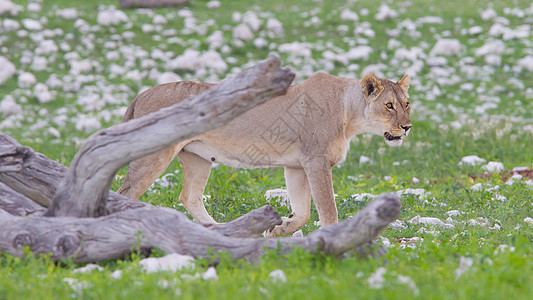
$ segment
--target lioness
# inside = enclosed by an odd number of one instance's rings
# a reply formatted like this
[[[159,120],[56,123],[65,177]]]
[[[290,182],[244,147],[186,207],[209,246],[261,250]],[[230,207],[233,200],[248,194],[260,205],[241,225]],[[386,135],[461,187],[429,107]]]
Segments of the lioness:
[[[290,87],[285,95],[275,97],[232,120],[229,124],[130,163],[125,180],[118,192],[132,199],[140,197],[167,167],[176,154],[182,163],[184,182],[179,199],[197,222],[214,224],[214,220],[207,212],[203,203],[203,193],[210,174],[212,163],[218,163],[233,167],[251,168],[274,167],[284,167],[286,183],[293,212],[289,217],[284,217],[282,224],[271,229],[267,235],[288,235],[305,224],[310,218],[311,194],[314,200],[322,226],[338,223],[338,219],[332,180],[332,167],[345,159],[352,136],[364,132],[369,132],[383,136],[388,145],[400,145],[412,126],[409,116],[410,108],[408,97],[410,78],[406,75],[396,83],[367,73],[362,80],[342,78],[322,73],[318,73],[299,84]],[[124,121],[143,116],[181,101],[193,95],[199,94],[210,88],[213,84],[194,82],[175,82],[156,86],[138,95],[129,106],[124,117]]]

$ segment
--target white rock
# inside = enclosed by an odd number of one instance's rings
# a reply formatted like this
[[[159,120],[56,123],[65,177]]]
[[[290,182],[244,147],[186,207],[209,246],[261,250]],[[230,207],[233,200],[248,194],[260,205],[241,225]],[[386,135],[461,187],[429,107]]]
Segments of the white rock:
[[[517,249],[515,247],[504,244],[502,244],[498,246],[494,252],[495,255],[501,253],[503,253],[509,251],[509,252],[513,252]]]
[[[190,269],[194,268],[194,258],[190,256],[186,255],[182,255],[175,253],[174,253],[158,258],[148,258],[144,259],[139,262],[145,272],[150,273],[162,271],[166,271],[175,272],[182,269],[186,268]]]
[[[209,47],[212,48],[217,48],[221,47],[224,43],[225,39],[224,40],[223,32],[219,30],[218,30],[214,32],[205,40],[209,43]]]
[[[490,8],[481,12],[481,16],[482,20],[486,21],[492,19],[496,18],[498,16],[496,11],[494,9]]]
[[[2,84],[14,75],[16,71],[16,68],[14,64],[10,62],[6,57],[0,56],[0,84]]]
[[[52,99],[52,95],[49,91],[47,86],[45,84],[41,83],[37,83],[34,87],[33,91],[39,102],[40,103],[46,103],[51,101]]]
[[[386,273],[386,268],[382,267],[379,267],[368,279],[368,283],[370,288],[373,289],[378,289],[382,288],[385,282],[385,280],[384,276]]]
[[[251,11],[248,11],[244,14],[243,19],[243,23],[247,25],[251,30],[255,32],[259,31],[262,21],[259,19],[255,13]]]
[[[403,223],[403,222],[399,220],[395,220],[394,222],[390,223],[388,227],[389,227],[393,229],[403,229],[407,228]]]
[[[42,30],[43,26],[42,25],[39,21],[32,19],[23,19],[22,22],[22,24],[27,30],[32,31],[37,31]]]
[[[360,202],[360,201],[364,201],[368,199],[372,199],[376,197],[375,195],[368,193],[363,193],[359,194],[354,194],[350,196],[353,198],[353,201]]]
[[[116,25],[124,22],[128,22],[129,20],[128,16],[123,12],[123,11],[112,8],[111,9],[103,10],[98,12],[97,19],[97,24],[105,26]]]
[[[415,184],[415,185],[420,183],[420,180],[418,178],[414,177],[412,179],[412,183]]]
[[[210,9],[218,9],[221,5],[220,1],[209,1],[206,5],[207,8]]]
[[[78,17],[78,13],[76,9],[74,8],[66,8],[64,9],[60,9],[56,10],[56,15],[68,20],[72,20],[77,18]]]
[[[18,79],[18,86],[21,88],[27,88],[31,87],[37,83],[36,77],[31,73],[25,72],[23,72],[19,74]]]
[[[38,3],[34,2],[30,2],[29,4],[28,2],[27,10],[31,12],[37,12],[41,11],[41,5]]]
[[[22,113],[22,109],[21,105],[17,104],[13,96],[8,95],[1,101],[0,102],[0,114],[4,117],[6,117],[12,115],[20,114]]]
[[[4,19],[0,25],[0,32],[10,32],[18,30],[20,28],[20,24],[16,21],[11,19]]]
[[[446,55],[444,56],[460,55],[461,51],[461,45],[458,39],[439,39],[432,49],[430,53],[433,55]]]
[[[86,133],[91,133],[95,131],[96,130],[101,128],[101,124],[98,118],[97,118],[93,116],[82,115],[77,118],[75,126],[78,131],[83,131]]]
[[[533,225],[533,218],[529,217],[525,217],[523,221],[529,225]]]
[[[389,7],[389,6],[385,4],[381,4],[378,10],[378,12],[375,16],[375,19],[379,21],[383,21],[387,19],[393,19],[398,17],[398,13],[394,10]]]
[[[110,278],[116,279],[120,279],[122,276],[122,270],[114,270],[116,271],[112,272],[110,276],[112,277]]]
[[[460,257],[459,264],[459,266],[455,271],[456,280],[458,278],[468,270],[472,267],[473,263],[474,262],[472,258],[466,257]]]
[[[312,53],[311,49],[312,45],[308,43],[293,42],[291,43],[287,43],[279,45],[278,50],[279,52],[284,53],[289,53],[293,56],[310,57]]]
[[[359,17],[357,13],[352,11],[347,8],[342,11],[340,16],[341,20],[350,21],[358,21],[359,19]]]
[[[269,276],[273,282],[280,283],[286,283],[287,281],[287,279],[285,273],[280,268],[269,273]]]
[[[278,203],[285,207],[290,207],[290,200],[288,192],[286,189],[275,189],[271,190],[267,190],[264,195],[267,200],[278,197],[277,198]]]
[[[468,33],[471,35],[477,35],[483,32],[483,28],[480,26],[474,26],[468,29]]]
[[[152,20],[152,23],[155,24],[167,24],[168,22],[167,18],[165,16],[159,15],[155,15]]]
[[[161,73],[157,78],[157,84],[161,84],[175,82],[180,81],[182,80],[180,76],[177,74],[173,72],[163,72],[165,73]]]
[[[53,53],[56,53],[59,49],[59,48],[56,43],[52,40],[44,40],[39,43],[39,44],[35,50],[35,54],[40,55],[49,55]]]
[[[235,27],[233,31],[233,37],[240,40],[247,41],[252,40],[254,37],[254,35],[251,29],[246,24],[242,23]]]
[[[197,50],[187,49],[183,54],[177,57],[169,63],[169,67],[173,69],[196,70],[204,68],[209,68],[214,71],[220,74],[223,73],[227,70],[227,65],[221,57],[219,53],[213,50],[209,50],[201,55]]]
[[[69,61],[70,69],[70,73],[77,75],[82,73],[86,73],[92,71],[93,67],[91,62],[88,58],[83,60],[71,60]]]
[[[458,165],[472,165],[472,166],[481,164],[486,162],[486,160],[479,157],[475,155],[470,155],[462,158]]]
[[[7,15],[7,14],[16,15],[22,8],[9,0],[0,0],[0,16]]]
[[[502,57],[498,55],[494,55],[493,54],[485,56],[485,61],[488,65],[499,66],[502,64]]]
[[[356,60],[360,59],[364,60],[368,60],[370,55],[373,51],[373,48],[369,46],[358,46],[350,49],[345,55],[347,59],[352,60]]]
[[[512,172],[526,171],[529,170],[529,167],[514,167],[512,170]]]
[[[476,48],[475,55],[478,56],[482,56],[490,54],[503,54],[506,48],[505,43],[498,39],[496,40],[489,41],[484,44],[484,45],[477,49]]]
[[[445,213],[450,217],[453,217],[458,216],[462,213],[458,210],[451,210]]]
[[[490,161],[485,165],[481,168],[487,171],[492,173],[495,172],[502,172],[505,168],[503,163],[499,162]]]
[[[216,270],[214,267],[209,267],[206,272],[201,275],[203,276],[201,276],[203,280],[217,280],[218,278]]]
[[[236,23],[236,22],[240,22],[242,19],[242,14],[239,12],[236,11],[232,13],[232,21]]]
[[[522,68],[525,69],[530,72],[533,72],[533,56],[527,56],[522,58],[517,61],[517,65]]]
[[[100,265],[90,263],[83,267],[82,267],[72,270],[73,273],[85,273],[93,271],[94,270],[101,271],[105,270]]]
[[[268,45],[268,41],[265,39],[261,37],[257,38],[256,38],[253,43],[254,43],[254,46],[261,49],[262,48],[266,48]]]
[[[521,181],[523,178],[523,176],[517,173],[515,174],[514,174],[510,177],[506,183],[507,185],[511,185],[515,183],[517,181]]]
[[[90,287],[91,285],[89,282],[83,281],[80,282],[79,280],[74,278],[70,278],[66,277],[67,278],[63,278],[62,281],[67,283],[75,292],[79,293],[84,289],[86,289]]]
[[[419,196],[419,199],[422,200],[428,197],[431,193],[432,192],[426,192],[424,189],[420,188],[418,189],[408,188],[404,190],[399,190],[396,192],[399,196],[403,195],[407,195],[412,194],[410,195],[415,195]]]
[[[52,136],[56,138],[60,138],[61,136],[60,131],[53,127],[49,127],[46,132],[47,132],[47,134]]]
[[[273,38],[276,37],[276,38],[283,37],[284,33],[284,31],[283,24],[278,20],[272,17],[267,20],[266,27],[267,28],[269,37]]]
[[[362,155],[361,155],[359,160],[359,164],[364,164],[370,162],[371,159],[369,157]]]

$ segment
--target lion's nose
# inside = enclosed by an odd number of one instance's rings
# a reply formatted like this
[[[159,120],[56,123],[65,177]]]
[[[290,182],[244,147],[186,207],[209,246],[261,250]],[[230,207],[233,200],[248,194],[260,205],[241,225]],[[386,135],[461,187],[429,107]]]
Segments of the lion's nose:
[[[413,125],[410,125],[406,126],[400,126],[406,131],[408,131],[412,126]]]

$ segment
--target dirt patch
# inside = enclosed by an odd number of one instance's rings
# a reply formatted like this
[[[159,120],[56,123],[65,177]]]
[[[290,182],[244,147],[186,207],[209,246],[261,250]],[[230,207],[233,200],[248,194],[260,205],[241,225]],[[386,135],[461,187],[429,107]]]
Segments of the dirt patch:
[[[501,181],[506,181],[512,176],[515,174],[519,174],[519,175],[523,176],[523,179],[533,179],[533,170],[531,169],[526,169],[528,170],[510,171],[501,172],[499,177],[503,180]],[[483,173],[485,174],[477,175],[470,175],[468,176],[474,180],[475,180],[482,179],[480,180],[492,178],[493,177],[493,173]]]

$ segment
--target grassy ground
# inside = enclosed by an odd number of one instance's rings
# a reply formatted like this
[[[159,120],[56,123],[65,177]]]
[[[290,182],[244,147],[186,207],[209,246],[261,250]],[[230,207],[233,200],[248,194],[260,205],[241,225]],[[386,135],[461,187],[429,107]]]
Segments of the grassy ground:
[[[303,79],[310,73],[323,70],[336,75],[360,78],[364,70],[380,63],[387,67],[378,69],[382,76],[396,80],[409,70],[414,70],[411,94],[413,129],[402,147],[388,148],[381,137],[362,135],[354,139],[346,161],[332,172],[340,218],[344,219],[366,205],[368,199],[359,200],[358,194],[391,192],[408,189],[424,189],[425,195],[402,194],[401,229],[387,228],[379,242],[390,246],[385,257],[364,260],[351,256],[343,260],[311,255],[301,250],[283,257],[272,251],[256,265],[224,259],[217,268],[218,280],[191,279],[184,275],[206,271],[207,263],[198,261],[195,269],[169,273],[145,274],[137,264],[141,257],[134,255],[128,260],[103,262],[104,271],[82,274],[71,271],[80,266],[69,262],[53,263],[44,258],[17,258],[0,253],[0,298],[175,298],[293,298],[300,297],[321,299],[332,296],[344,298],[502,299],[527,299],[532,292],[532,252],[533,226],[523,220],[533,216],[532,188],[524,180],[508,185],[504,176],[496,173],[484,179],[473,179],[469,175],[483,174],[482,166],[459,166],[462,157],[474,154],[488,161],[502,162],[507,170],[520,166],[533,168],[533,126],[532,73],[516,67],[522,58],[533,53],[531,33],[526,37],[505,40],[500,65],[490,65],[475,51],[487,42],[504,38],[489,33],[496,19],[482,20],[480,12],[490,7],[509,22],[500,21],[507,29],[532,23],[533,14],[522,16],[512,13],[513,7],[525,11],[531,4],[527,1],[427,1],[418,0],[388,3],[400,15],[380,22],[374,18],[380,6],[374,1],[225,1],[217,10],[206,9],[206,1],[194,1],[187,6],[196,19],[198,29],[205,23],[206,33],[186,32],[185,18],[172,8],[153,11],[168,18],[162,29],[175,29],[182,43],[170,43],[168,37],[154,38],[157,33],[142,33],[142,26],[153,20],[142,11],[126,11],[131,25],[104,26],[85,32],[70,21],[56,16],[57,9],[76,7],[79,17],[94,27],[99,4],[116,5],[112,0],[75,2],[56,0],[43,2],[40,12],[23,11],[12,20],[47,18],[46,29],[62,28],[63,33],[46,39],[67,43],[70,49],[46,55],[49,61],[47,70],[36,71],[21,61],[25,50],[34,51],[39,39],[31,32],[25,37],[13,32],[1,33],[0,54],[14,63],[18,69],[33,73],[39,82],[46,82],[53,73],[65,82],[70,72],[68,53],[73,52],[98,64],[90,71],[77,76],[89,75],[77,90],[67,92],[62,86],[54,89],[54,101],[40,104],[31,89],[19,88],[16,75],[0,86],[0,101],[11,94],[24,111],[20,115],[1,116],[0,129],[48,156],[68,165],[84,138],[95,130],[84,131],[76,128],[81,116],[94,117],[105,127],[120,122],[121,111],[143,86],[154,86],[155,80],[146,75],[139,80],[126,76],[127,72],[137,69],[143,71],[142,58],[133,59],[133,65],[128,65],[129,56],[121,53],[118,60],[107,59],[106,54],[123,46],[135,46],[136,52],[157,49],[173,52],[173,58],[189,47],[204,52],[210,47],[206,37],[221,29],[229,52],[215,48],[228,63],[228,70],[217,75],[220,79],[239,70],[242,65],[276,54]],[[214,168],[206,189],[208,210],[218,222],[228,221],[267,203],[264,194],[266,190],[284,186],[282,169],[240,170],[219,166]],[[460,55],[446,57],[446,63],[440,67],[447,75],[436,75],[435,69],[424,63],[418,70],[414,66],[425,57],[407,58],[396,50],[420,48],[427,56],[439,38],[458,39],[461,44]],[[174,162],[167,171],[171,187],[160,181],[140,200],[185,211],[178,198],[182,181],[179,163]],[[241,22],[232,20],[233,12],[255,11],[263,23],[256,37],[263,35],[272,48],[257,48],[252,41],[232,42],[232,29]],[[97,94],[104,95],[107,86],[117,101],[105,103],[104,108],[92,110],[76,101],[85,87],[98,87]],[[324,52],[342,53],[367,42],[374,50],[367,59],[352,60],[347,63],[326,58]],[[407,222],[417,216],[438,218],[446,223],[451,210],[459,210],[454,229]],[[278,45],[295,42],[310,43],[311,56],[301,56],[278,51]],[[269,17],[275,17],[284,25],[284,37],[269,37],[264,25]],[[211,75],[172,69],[185,80],[205,80]],[[359,22],[341,20],[339,16],[345,7],[359,13]],[[305,234],[317,229],[318,215],[313,207],[311,220],[303,229]],[[285,272],[287,283],[275,282],[268,274],[278,268]],[[126,73],[113,78],[109,75],[112,64],[126,66]],[[443,22],[423,24],[416,20],[426,16],[440,16]],[[153,58],[158,71],[169,71],[164,60]],[[289,209],[271,201],[281,215],[290,213]],[[119,172],[112,188],[117,189],[126,169]],[[472,35],[464,31],[479,25],[482,33]],[[353,33],[369,25],[375,34]],[[117,37],[126,30],[135,33],[130,39]],[[111,272],[123,270],[121,279],[111,278]],[[385,268],[381,286],[376,282],[381,268]],[[360,163],[360,155],[369,156],[371,163]],[[393,38],[386,33],[399,28],[399,35]],[[480,181],[484,184],[481,190],[470,189]],[[60,137],[50,133],[48,127],[57,128]],[[489,109],[478,110],[487,103],[495,103]],[[70,284],[63,278],[74,278],[77,283]],[[15,1],[26,8],[28,1]],[[392,38],[399,46],[388,46]],[[65,123],[57,122],[56,118],[66,118]],[[417,23],[414,32],[408,28]]]

